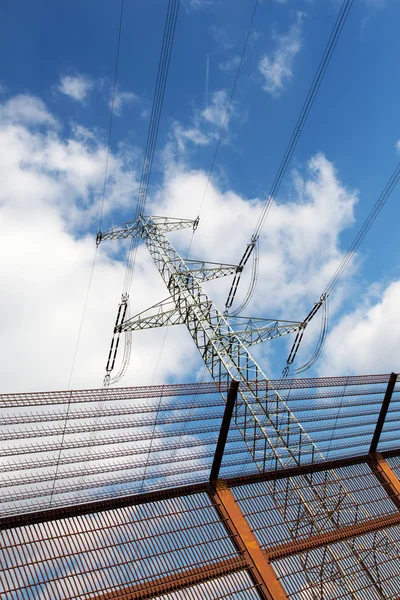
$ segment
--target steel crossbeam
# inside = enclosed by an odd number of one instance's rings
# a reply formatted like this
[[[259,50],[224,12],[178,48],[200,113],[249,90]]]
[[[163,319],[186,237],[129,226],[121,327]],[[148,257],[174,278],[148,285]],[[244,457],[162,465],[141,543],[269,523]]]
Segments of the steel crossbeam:
[[[242,270],[242,267],[235,265],[193,260],[186,259],[185,264],[189,270],[189,274],[186,269],[180,274],[175,276],[184,278],[193,277],[202,282],[212,280],[218,278],[236,274]]]
[[[280,337],[287,334],[296,332],[305,327],[302,322],[298,322],[246,317],[228,317],[228,321],[236,336],[247,346],[249,346]]]
[[[113,228],[105,233],[101,233],[98,238],[98,242],[108,240],[123,239],[137,237],[141,237],[141,223],[139,219],[125,223],[127,224]],[[196,221],[185,219],[179,219],[167,217],[152,216],[152,220],[162,232],[171,232],[187,228],[192,228]]]
[[[132,331],[166,326],[184,323],[184,318],[180,311],[175,306],[173,301],[170,297],[158,303],[127,320],[117,327],[115,328],[115,332]]]
[[[91,595],[87,600],[144,600],[152,598],[156,598],[195,586],[230,574],[247,569],[247,562],[239,556],[199,567],[192,568],[172,575],[163,576],[157,579],[151,579],[148,581],[112,591],[103,594]]]

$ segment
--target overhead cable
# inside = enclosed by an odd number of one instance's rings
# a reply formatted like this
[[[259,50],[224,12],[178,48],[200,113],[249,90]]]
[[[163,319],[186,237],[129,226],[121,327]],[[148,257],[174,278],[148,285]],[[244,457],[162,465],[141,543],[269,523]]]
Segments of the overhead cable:
[[[329,64],[352,5],[354,0],[344,0],[338,15],[333,29],[321,59],[297,121],[274,179],[269,193],[257,223],[250,242],[246,247],[243,257],[248,253],[248,248],[251,248],[250,253],[252,252],[260,234],[270,209],[279,189],[310,112]],[[226,309],[229,310],[232,306],[240,278],[240,273],[237,281],[233,282],[226,304]],[[241,305],[242,311],[250,301],[255,291],[256,283],[252,277],[249,288],[245,301]]]
[[[259,0],[256,0],[253,9],[244,44],[237,69],[227,107],[220,131],[210,168],[200,206],[199,213],[201,212],[207,192],[218,153],[221,143],[228,121],[229,115],[231,108],[243,60],[245,55],[253,25],[254,20]]]
[[[175,32],[180,0],[169,0],[163,36],[154,93],[148,133],[144,155],[134,219],[138,218],[139,214],[143,214],[146,203],[159,127],[167,80]],[[117,383],[123,376],[129,363],[132,346],[132,332],[125,332],[124,354],[121,367],[117,374],[111,379],[111,373],[114,368],[121,334],[118,330],[118,325],[122,324],[129,308],[129,295],[139,242],[138,238],[131,238],[127,258],[125,276],[120,304],[118,305],[117,316],[106,367],[106,373],[103,384],[107,386],[111,383]]]
[[[259,0],[256,0],[254,5],[246,35],[244,44],[237,69],[223,121],[220,130],[219,135],[208,175],[206,184],[200,204],[196,221],[199,221],[213,171],[220,146],[227,124],[241,68],[248,44]],[[208,101],[209,55],[207,55],[206,89],[205,98],[205,105],[207,109]],[[165,343],[168,330],[167,328],[164,336],[153,377],[153,382]],[[207,376],[207,368],[203,367],[197,382],[204,382]],[[193,229],[190,242],[186,252],[186,259],[189,255],[197,227]],[[190,420],[191,415],[193,411],[192,410],[187,414],[186,423]],[[144,483],[147,467],[143,475],[142,486]],[[171,456],[171,460],[175,459],[176,450]],[[192,399],[191,404],[197,399],[195,394]],[[149,458],[152,445],[152,441],[148,453]],[[243,267],[243,258],[240,266]]]
[[[360,245],[393,191],[399,180],[400,176],[400,162],[399,162],[374,205],[354,240],[325,288],[324,292],[328,297],[337,284],[340,278],[355,254]]]
[[[357,250],[375,221],[397,184],[400,178],[400,162],[399,162],[378,198],[352,243],[326,286],[324,291],[321,295],[320,299],[313,308],[314,314],[328,301],[330,295],[342,276],[345,270],[353,258]],[[328,320],[329,318],[325,312],[322,319],[322,326],[320,335],[315,352],[306,364],[295,370],[296,374],[302,373],[315,364],[321,354],[327,336]],[[294,344],[288,359],[287,365],[284,370],[288,374],[288,367],[293,361],[295,356],[289,361],[294,349]],[[295,352],[297,352],[298,345]]]
[[[105,169],[103,187],[101,205],[99,228],[99,232],[101,232],[103,217],[106,192],[109,159],[111,144],[111,139],[113,122],[115,103],[117,84],[118,67],[119,63],[120,47],[124,6],[124,0],[121,0],[120,16],[118,33],[117,46],[116,59],[114,73],[114,78],[111,102],[110,116],[106,157]]]
[[[100,213],[99,226],[99,233],[101,229],[103,217],[105,196],[108,167],[111,138],[117,79],[118,66],[123,16],[124,0],[121,1],[120,15],[117,42],[116,60],[114,74],[114,81],[112,99],[110,113],[110,117],[106,158],[104,180]],[[85,298],[84,305],[76,344],[73,359],[69,381],[68,388],[70,388],[71,383],[81,336],[82,329],[87,307],[97,256],[97,246],[96,248],[89,277],[87,292]],[[63,446],[70,408],[71,394],[67,406],[61,442],[57,460],[53,483],[50,495],[49,506],[51,506],[63,447]]]

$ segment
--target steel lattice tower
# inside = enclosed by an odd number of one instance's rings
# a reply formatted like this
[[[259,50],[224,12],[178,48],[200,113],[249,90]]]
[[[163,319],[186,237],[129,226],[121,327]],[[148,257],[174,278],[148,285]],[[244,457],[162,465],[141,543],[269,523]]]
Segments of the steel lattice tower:
[[[298,322],[241,317],[228,317],[220,312],[202,288],[202,282],[228,275],[232,275],[238,270],[237,266],[199,261],[185,260],[178,254],[166,237],[165,233],[194,226],[194,221],[161,217],[147,217],[139,216],[137,220],[122,227],[115,228],[102,235],[101,239],[106,240],[139,237],[143,239],[170,293],[168,298],[145,311],[125,321],[122,313],[113,333],[118,335],[122,332],[179,324],[186,325],[214,381],[223,388],[233,378],[241,383],[238,401],[235,408],[234,419],[254,460],[261,471],[279,466],[288,467],[300,463],[302,453],[314,455],[317,450],[311,439],[277,392],[268,395],[268,379],[249,352],[247,347],[268,340],[299,330],[306,325]]]

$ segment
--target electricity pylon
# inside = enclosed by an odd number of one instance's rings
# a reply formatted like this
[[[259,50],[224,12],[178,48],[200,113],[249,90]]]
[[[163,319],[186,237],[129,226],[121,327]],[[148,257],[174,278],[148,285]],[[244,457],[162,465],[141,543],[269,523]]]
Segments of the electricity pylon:
[[[242,317],[229,317],[219,311],[201,286],[202,282],[236,273],[239,266],[182,259],[166,237],[165,233],[195,226],[195,221],[162,217],[147,217],[140,215],[136,221],[113,229],[101,235],[101,241],[137,237],[144,241],[168,289],[170,296],[147,310],[125,321],[117,318],[115,333],[179,324],[186,325],[212,377],[221,389],[225,389],[230,380],[234,379],[240,382],[238,398],[234,413],[235,422],[259,470],[293,466],[300,463],[302,453],[306,454],[311,461],[317,450],[311,439],[278,393],[268,394],[268,379],[247,349],[248,346],[301,330],[306,325],[300,322]]]
[[[180,324],[186,325],[213,379],[225,391],[230,380],[234,379],[240,382],[237,400],[233,415],[235,422],[254,461],[260,471],[300,465],[303,457],[309,462],[325,459],[276,389],[269,389],[268,379],[246,348],[251,345],[305,329],[308,320],[301,322],[226,316],[218,310],[201,286],[202,282],[236,273],[239,266],[182,259],[166,237],[165,233],[196,226],[198,221],[140,215],[136,220],[98,235],[97,241],[131,238],[141,238],[147,247],[168,289],[169,298],[125,321],[127,297],[120,305],[114,332],[118,336],[123,332]],[[328,529],[356,523],[369,515],[365,506],[359,511],[353,494],[347,490],[334,470],[289,478],[274,484],[271,496],[275,506],[293,539],[324,532]],[[346,576],[348,557],[334,548],[326,546],[318,580],[314,582],[308,572],[308,558],[312,560],[312,553],[305,552],[299,558],[304,568],[304,575],[312,586],[322,586],[328,572],[337,579],[337,592],[344,591],[348,597],[358,600],[359,596]],[[379,594],[380,586],[374,579],[370,567],[360,558],[351,542],[345,542],[351,557],[361,568],[367,581],[371,582]],[[387,535],[383,530],[383,541],[389,543]],[[110,349],[109,362],[113,348],[113,344]],[[119,337],[115,347],[113,364]]]

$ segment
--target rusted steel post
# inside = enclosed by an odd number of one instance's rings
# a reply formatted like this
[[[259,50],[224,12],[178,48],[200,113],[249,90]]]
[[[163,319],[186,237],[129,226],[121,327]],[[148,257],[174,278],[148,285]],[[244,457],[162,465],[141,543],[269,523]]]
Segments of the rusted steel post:
[[[400,482],[395,473],[385,459],[382,454],[378,453],[370,455],[369,462],[371,468],[375,476],[385,489],[390,498],[400,512]]]
[[[231,491],[223,480],[218,480],[212,487],[210,494],[215,507],[231,536],[233,541],[247,563],[249,571],[254,581],[258,586],[258,590],[264,600],[287,600],[288,597],[273,568],[258,542],[234,497]]]
[[[388,384],[381,408],[372,440],[369,452],[371,454],[376,453],[381,433],[384,425],[387,413],[390,403],[391,399],[397,379],[397,374],[392,372],[390,376]]]
[[[227,400],[223,417],[219,437],[217,443],[213,462],[210,474],[210,481],[216,481],[218,478],[222,460],[230,425],[234,407],[237,398],[237,394],[239,385],[239,381],[232,380],[229,391],[227,396]]]

